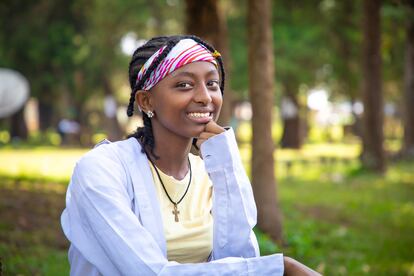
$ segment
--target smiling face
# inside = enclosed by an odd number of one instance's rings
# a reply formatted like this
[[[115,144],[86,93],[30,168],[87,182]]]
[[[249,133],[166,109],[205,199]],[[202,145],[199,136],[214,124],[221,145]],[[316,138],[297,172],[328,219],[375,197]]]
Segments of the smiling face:
[[[197,137],[204,129],[206,124],[211,120],[217,120],[222,104],[222,96],[219,84],[219,74],[216,68],[212,63],[200,61],[188,64],[176,70],[167,76],[156,85],[148,92],[143,92],[137,93],[137,101],[144,111],[154,111],[155,115],[151,120],[152,123],[154,136],[167,141],[174,137],[191,140],[190,138]]]

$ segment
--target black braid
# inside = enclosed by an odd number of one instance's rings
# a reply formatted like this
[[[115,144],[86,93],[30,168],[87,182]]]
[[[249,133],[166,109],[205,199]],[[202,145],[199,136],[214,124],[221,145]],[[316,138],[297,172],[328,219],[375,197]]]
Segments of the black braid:
[[[127,110],[127,114],[130,118],[133,115],[135,98],[137,91],[141,90],[145,80],[149,78],[151,74],[179,41],[183,39],[189,38],[206,47],[212,53],[216,50],[210,45],[196,36],[190,35],[186,35],[184,36],[174,36],[166,37],[168,36],[155,37],[151,39],[146,43],[134,51],[132,58],[129,64],[129,80],[131,88],[131,92]],[[144,127],[137,127],[137,131],[127,136],[129,138],[134,137],[142,144],[142,152],[145,153],[145,149],[148,148],[151,155],[156,159],[160,158],[154,153],[155,144],[155,140],[153,135],[151,119],[147,116],[146,112],[142,112]],[[137,82],[137,76],[140,69],[153,54],[163,46],[167,46],[149,68],[139,82]],[[222,94],[224,93],[225,73],[222,58],[217,56],[217,58],[220,70],[221,80],[220,87]]]

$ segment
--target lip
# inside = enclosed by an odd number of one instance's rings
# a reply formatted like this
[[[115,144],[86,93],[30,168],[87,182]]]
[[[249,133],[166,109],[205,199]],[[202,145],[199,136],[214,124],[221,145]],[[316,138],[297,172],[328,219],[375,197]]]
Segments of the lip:
[[[213,118],[214,113],[211,111],[196,111],[192,112],[188,112],[186,113],[186,117],[190,120],[196,123],[202,123],[204,124],[210,122]],[[195,114],[193,113],[197,114],[204,113],[209,113],[209,115],[207,116],[201,116],[199,117],[191,115],[189,114]]]

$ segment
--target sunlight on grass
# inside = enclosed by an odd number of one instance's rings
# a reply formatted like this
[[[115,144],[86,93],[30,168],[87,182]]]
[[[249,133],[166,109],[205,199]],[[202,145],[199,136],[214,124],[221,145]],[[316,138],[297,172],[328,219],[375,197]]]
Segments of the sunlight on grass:
[[[76,162],[89,149],[72,149],[48,147],[37,147],[30,149],[0,149],[0,175],[15,177],[39,178],[59,181],[68,180],[70,177]],[[358,156],[360,149],[359,145],[355,144],[350,145],[344,144],[313,144],[305,145],[302,150],[277,149],[275,156],[277,164],[277,171],[280,177],[286,176],[286,161],[293,161],[290,169],[293,174],[298,167],[305,166],[309,167],[307,163],[302,163],[298,161],[310,161],[311,167],[320,163],[322,157],[322,163],[327,158],[343,158],[352,160]],[[243,161],[247,168],[250,165],[251,147],[247,144],[240,144],[240,153]],[[310,169],[307,173],[311,173]]]
[[[3,175],[13,177],[32,177],[43,178],[53,180],[69,180],[77,160],[88,150],[82,149],[65,149],[49,147],[37,147],[39,148],[27,149],[0,149],[0,175]]]

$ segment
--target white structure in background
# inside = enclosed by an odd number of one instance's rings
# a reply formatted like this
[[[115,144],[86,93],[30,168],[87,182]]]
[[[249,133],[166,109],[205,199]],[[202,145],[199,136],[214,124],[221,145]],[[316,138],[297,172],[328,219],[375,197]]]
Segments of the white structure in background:
[[[364,107],[362,102],[358,101],[354,103],[352,107],[354,113],[358,115],[362,115],[363,111],[364,111]]]
[[[20,109],[26,102],[28,98],[29,94],[29,84],[26,78],[22,75],[16,71],[9,69],[4,68],[0,68],[0,119],[11,115]]]
[[[116,116],[117,112],[117,105],[116,101],[114,97],[110,95],[104,97],[104,113],[107,118],[113,118]]]
[[[333,103],[328,100],[329,96],[327,91],[323,89],[314,89],[309,91],[309,94],[307,100],[307,106],[312,110],[316,112],[315,118],[318,125],[326,127],[340,124],[344,124],[345,122],[349,122],[352,115],[352,109],[357,114],[361,114],[363,110],[362,104],[359,102],[355,102],[353,106],[349,101],[343,102]]]
[[[299,111],[298,108],[290,98],[284,97],[283,97],[281,101],[281,117],[286,120],[289,119],[291,119],[297,117],[298,111]]]
[[[127,32],[121,39],[121,44],[120,42],[121,49],[124,54],[128,56],[130,56],[134,53],[135,49],[141,46],[146,43],[146,40],[142,39],[138,39],[136,34],[133,32]]]
[[[59,121],[58,125],[58,129],[60,133],[65,135],[68,134],[78,134],[80,130],[80,125],[76,121],[67,119],[63,119]]]
[[[329,104],[327,91],[323,89],[314,89],[309,91],[309,94],[307,100],[307,104],[310,109],[318,111],[326,109]]]
[[[322,89],[314,89],[309,91],[309,94],[307,100],[307,105],[310,109],[315,111],[316,113],[316,121],[318,125],[327,126],[331,124],[332,112],[332,105],[328,100],[328,94],[326,90]]]
[[[250,121],[252,117],[252,110],[251,103],[247,101],[242,101],[244,102],[239,103],[235,106],[234,113],[236,119],[240,121]]]

